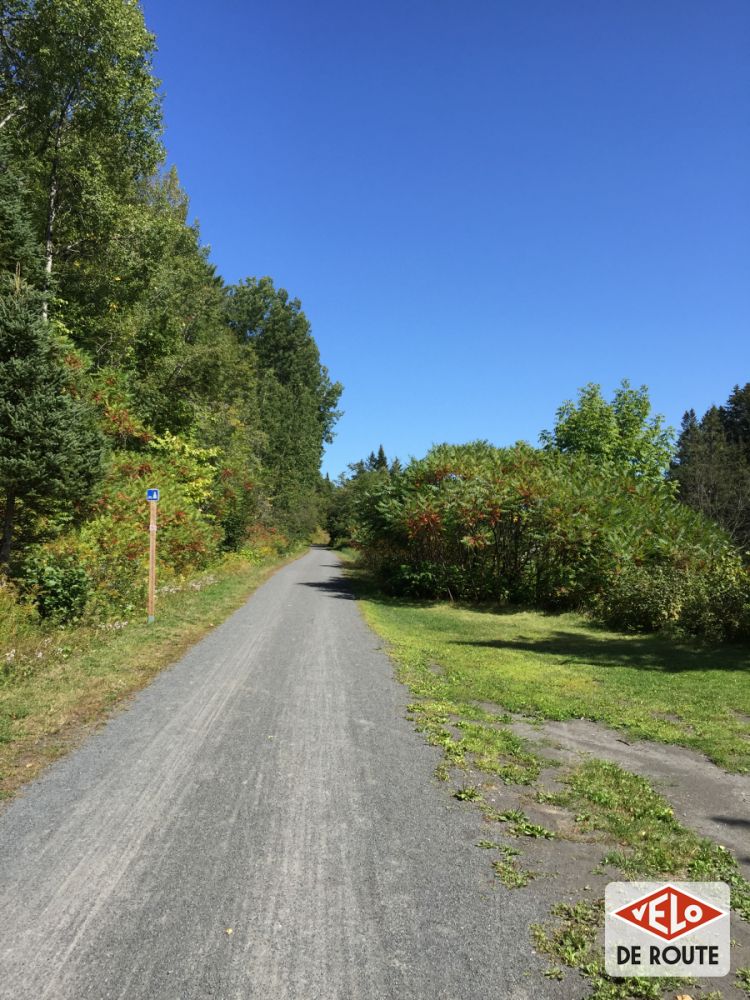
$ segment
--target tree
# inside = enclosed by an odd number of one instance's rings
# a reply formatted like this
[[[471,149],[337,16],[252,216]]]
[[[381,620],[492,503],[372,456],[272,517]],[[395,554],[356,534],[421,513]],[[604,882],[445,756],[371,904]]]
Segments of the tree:
[[[721,407],[711,406],[699,421],[693,409],[684,415],[675,458],[670,469],[670,477],[677,485],[679,499],[688,506],[718,522],[744,551],[750,550],[750,452],[748,430],[749,385],[742,389],[735,387],[726,405]]]
[[[7,142],[0,132],[0,273],[12,274],[18,270],[22,279],[27,283],[37,284],[42,276],[41,256],[40,247],[37,243],[27,207],[24,202],[25,188],[16,165],[12,162]]]
[[[736,385],[732,391],[726,404],[720,408],[719,412],[721,420],[727,439],[740,447],[748,461],[750,461],[750,381],[742,387]]]
[[[161,113],[151,66],[154,40],[145,27],[139,5],[129,0],[37,0],[25,3],[5,3],[0,18],[0,77],[3,82],[3,118],[20,160],[26,164],[30,185],[35,191],[36,229],[44,244],[47,288],[51,282],[56,260],[96,254],[103,235],[110,229],[121,200],[131,196],[135,179],[152,174],[164,154],[160,143]]]
[[[619,472],[628,472],[640,478],[659,480],[666,474],[672,454],[672,429],[664,426],[662,416],[650,416],[651,410],[647,386],[632,389],[627,379],[623,381],[615,392],[611,403],[604,401],[599,384],[590,383],[580,390],[577,403],[566,401],[558,410],[554,430],[541,432],[540,439],[545,449],[569,453],[584,453]]]
[[[278,522],[293,535],[303,535],[315,526],[320,463],[324,444],[332,439],[332,429],[339,416],[336,406],[342,390],[340,384],[331,382],[327,370],[320,362],[319,352],[299,300],[290,298],[284,289],[275,289],[271,278],[250,278],[227,290],[227,320],[239,343],[257,358],[258,398],[264,440],[262,458],[267,471],[267,482]]]
[[[367,462],[367,468],[371,471],[387,471],[389,467],[387,458],[382,444],[379,447],[377,454],[375,452],[371,452]]]
[[[401,471],[400,462],[396,458],[390,467],[384,449],[381,443],[377,453],[372,450],[367,459],[359,460],[348,465],[349,475],[342,474],[332,487],[328,501],[326,525],[332,544],[336,546],[350,544],[355,536],[359,518],[360,507],[370,491],[392,476],[397,476]]]
[[[71,376],[49,327],[41,318],[40,296],[29,289],[17,277],[12,288],[0,297],[0,492],[4,497],[0,565],[7,567],[11,557],[15,524],[19,502],[38,513],[60,504],[82,500],[100,474],[102,455],[102,440],[93,411],[70,391]]]

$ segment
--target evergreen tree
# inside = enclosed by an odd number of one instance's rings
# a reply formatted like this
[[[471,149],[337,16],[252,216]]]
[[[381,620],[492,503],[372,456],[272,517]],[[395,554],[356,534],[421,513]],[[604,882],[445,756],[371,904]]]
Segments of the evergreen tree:
[[[750,462],[746,445],[745,429],[747,417],[746,407],[749,393],[736,387],[725,407],[711,406],[699,421],[693,409],[684,415],[675,458],[670,470],[670,478],[677,483],[679,500],[716,521],[729,532],[736,543],[745,550],[750,549]]]
[[[101,471],[102,441],[91,409],[70,393],[70,376],[58,347],[53,342],[49,326],[41,319],[41,297],[27,288],[17,276],[12,287],[0,295],[0,492],[3,498],[2,539],[0,543],[0,565],[7,567],[11,556],[15,524],[19,505],[38,513],[60,504],[84,499]]]
[[[739,384],[735,386],[726,404],[720,408],[720,417],[728,440],[740,447],[748,461],[750,461],[750,381],[741,388]]]
[[[22,179],[11,157],[9,145],[0,132],[0,273],[13,273],[18,270],[23,281],[33,284],[39,284],[42,274],[42,261],[40,247],[37,243],[27,207],[24,203],[25,192]]]
[[[382,444],[381,444],[376,455],[374,453],[371,457],[372,461],[371,467],[373,471],[388,471],[389,466],[387,458]]]

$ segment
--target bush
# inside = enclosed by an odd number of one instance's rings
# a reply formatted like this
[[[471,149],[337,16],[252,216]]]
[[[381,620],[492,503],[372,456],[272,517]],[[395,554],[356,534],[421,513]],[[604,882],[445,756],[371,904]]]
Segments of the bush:
[[[642,567],[631,566],[613,577],[605,591],[592,602],[592,609],[601,620],[615,627],[631,630],[655,631],[662,630],[685,636],[698,636],[714,641],[734,640],[750,635],[750,621],[746,582],[729,567],[715,567],[703,573],[690,572],[670,566]]]
[[[603,466],[585,455],[543,451],[524,445],[502,450],[480,441],[463,447],[440,446],[396,476],[373,481],[357,500],[355,542],[387,591],[414,596],[524,604],[550,609],[585,609],[610,624],[635,631],[665,629],[715,639],[749,636],[750,584],[740,555],[720,528],[677,502],[668,483]]]
[[[83,617],[92,589],[92,582],[88,574],[74,557],[40,552],[29,557],[25,562],[22,577],[22,587],[32,598],[41,617],[60,624],[68,624],[79,620]]]

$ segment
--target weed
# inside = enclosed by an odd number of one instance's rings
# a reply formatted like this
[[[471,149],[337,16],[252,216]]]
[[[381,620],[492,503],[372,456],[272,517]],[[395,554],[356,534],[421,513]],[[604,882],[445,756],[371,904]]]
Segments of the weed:
[[[598,900],[591,903],[561,904],[554,907],[552,913],[558,920],[553,926],[536,925],[532,927],[532,936],[537,950],[571,968],[577,969],[588,978],[593,991],[589,994],[590,1000],[661,1000],[663,990],[676,989],[684,985],[686,981],[672,978],[659,979],[630,977],[623,979],[611,979],[605,972],[598,941],[604,922],[604,900]]]
[[[524,887],[537,876],[535,872],[519,867],[515,859],[520,855],[520,851],[512,847],[489,841],[480,841],[479,845],[498,851],[502,857],[492,862],[492,866],[496,876],[506,888],[512,889]]]
[[[546,978],[553,979],[559,981],[564,980],[565,974],[563,970],[556,966],[552,966],[544,971],[544,975]]]
[[[490,818],[508,824],[508,830],[513,836],[534,838],[555,839],[555,834],[540,825],[532,823],[523,811],[518,809],[499,812],[495,810],[488,810],[485,814],[491,813]]]
[[[455,798],[461,801],[473,801],[481,799],[481,791],[475,786],[463,786],[454,793]]]
[[[536,876],[534,872],[520,868],[511,860],[502,859],[494,861],[492,865],[497,877],[505,887],[511,889],[518,888],[522,888],[528,885]]]

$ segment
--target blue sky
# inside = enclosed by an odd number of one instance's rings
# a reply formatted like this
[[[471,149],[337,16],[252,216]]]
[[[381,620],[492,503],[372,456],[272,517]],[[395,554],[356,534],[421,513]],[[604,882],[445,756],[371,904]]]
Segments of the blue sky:
[[[143,0],[147,24],[158,36],[157,72],[164,81],[167,146],[219,271],[227,281],[265,273],[302,300],[331,376],[344,384],[343,417],[323,465],[333,476],[382,442],[389,456],[422,455],[432,442],[487,438],[499,444],[530,440],[553,421],[556,407],[587,381],[600,382],[608,394],[623,376],[650,387],[654,407],[676,425],[687,406],[701,411],[750,378],[750,4],[745,0],[512,0],[383,0],[368,4],[335,0],[254,2]]]

